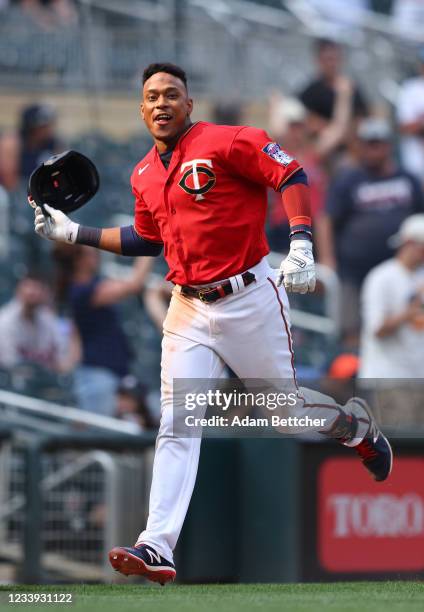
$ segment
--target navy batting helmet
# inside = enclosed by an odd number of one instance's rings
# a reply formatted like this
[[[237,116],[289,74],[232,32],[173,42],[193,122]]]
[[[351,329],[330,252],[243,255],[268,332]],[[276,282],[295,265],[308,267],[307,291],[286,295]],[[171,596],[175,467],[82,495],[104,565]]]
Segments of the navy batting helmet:
[[[45,204],[67,213],[71,212],[83,206],[95,195],[99,187],[99,178],[97,170],[92,161],[85,156],[73,150],[69,150],[52,157],[34,170],[29,179],[28,191],[29,199],[34,201],[41,208]]]

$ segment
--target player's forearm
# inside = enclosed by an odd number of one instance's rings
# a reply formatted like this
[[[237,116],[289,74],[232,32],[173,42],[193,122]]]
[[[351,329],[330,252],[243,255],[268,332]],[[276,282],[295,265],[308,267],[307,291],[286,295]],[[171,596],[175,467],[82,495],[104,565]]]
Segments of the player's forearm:
[[[162,244],[146,240],[137,234],[133,226],[119,227],[101,229],[99,228],[92,228],[79,225],[76,241],[77,243],[95,247],[102,250],[128,256],[155,256],[159,255],[162,249]]]
[[[291,183],[289,182],[281,188],[282,194],[282,200],[290,225],[290,239],[311,239],[312,235],[311,220],[311,210],[309,189],[308,185],[301,181],[294,175]]]
[[[102,250],[112,252],[118,254],[122,254],[121,235],[121,228],[117,227],[112,228],[108,228],[100,230],[99,244],[99,248]]]
[[[122,254],[121,236],[119,226],[114,228],[110,228],[102,229],[100,234],[99,247],[102,250],[111,252],[119,254]]]
[[[75,243],[97,248],[106,251],[118,254],[122,254],[121,243],[121,238],[120,227],[107,228],[103,229],[90,227],[79,225]]]

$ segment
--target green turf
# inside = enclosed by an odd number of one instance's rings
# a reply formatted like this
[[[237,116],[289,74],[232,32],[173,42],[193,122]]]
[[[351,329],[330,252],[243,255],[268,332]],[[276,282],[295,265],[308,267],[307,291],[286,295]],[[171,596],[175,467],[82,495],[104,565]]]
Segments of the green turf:
[[[105,612],[111,610],[118,612],[136,611],[145,612],[215,612],[222,611],[246,612],[250,610],[288,612],[386,612],[397,611],[420,612],[424,610],[424,582],[394,582],[372,582],[317,584],[245,584],[223,585],[169,585],[165,587],[137,585],[91,585],[53,586],[0,586],[0,610],[24,609],[32,608],[38,610],[60,610],[69,609],[75,612]],[[57,593],[72,592],[74,600],[73,604],[43,604],[7,604],[7,594],[11,592],[31,592],[42,593]]]

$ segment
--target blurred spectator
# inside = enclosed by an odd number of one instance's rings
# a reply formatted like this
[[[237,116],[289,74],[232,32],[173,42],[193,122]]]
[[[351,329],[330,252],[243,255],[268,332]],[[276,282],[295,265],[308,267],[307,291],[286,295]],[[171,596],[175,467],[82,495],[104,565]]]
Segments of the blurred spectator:
[[[8,192],[0,185],[0,260],[4,263],[10,254],[11,238],[11,223],[10,216],[11,212],[10,199]]]
[[[116,411],[115,396],[121,378],[129,374],[131,357],[131,351],[122,327],[115,304],[130,296],[139,294],[151,266],[151,258],[139,258],[133,268],[129,278],[105,279],[100,276],[100,260],[98,250],[89,247],[62,245],[55,246],[55,257],[58,267],[57,287],[59,300],[68,304],[81,339],[82,359],[75,372],[75,393],[78,406],[82,409],[113,417]]]
[[[400,150],[402,163],[406,169],[417,176],[424,186],[424,46],[419,50],[419,74],[415,78],[411,78],[405,81],[401,86],[397,105],[397,116],[402,136],[400,143]]]
[[[56,111],[49,105],[44,104],[42,105],[33,105],[24,109],[21,118],[20,133],[21,139],[19,172],[22,179],[27,180],[34,169],[54,154],[59,151],[60,144],[55,133],[56,127]]]
[[[378,387],[378,398],[377,405],[381,406],[383,421],[386,425],[424,423],[422,380],[424,376],[424,213],[409,216],[402,224],[397,234],[391,238],[391,243],[397,246],[397,251],[395,256],[374,268],[366,277],[362,292],[362,314],[363,324],[361,338],[361,354],[360,377],[368,380],[363,382],[364,386]],[[419,379],[418,385],[414,388],[412,379]],[[399,379],[409,379],[402,384]]]
[[[359,359],[357,354],[346,352],[338,355],[331,362],[325,377],[320,382],[320,391],[335,398],[338,403],[345,404],[351,397],[356,395],[356,378],[358,374],[359,366]]]
[[[422,35],[422,25],[424,22],[424,4],[423,0],[393,0],[393,6],[392,10],[395,27],[404,34],[415,34]]]
[[[78,21],[78,13],[73,0],[42,0],[43,3],[49,11],[52,18],[53,25],[65,27],[69,27],[76,24]]]
[[[240,104],[233,102],[216,102],[212,110],[212,122],[221,125],[242,125],[242,110]]]
[[[123,378],[120,382],[117,392],[117,396],[116,417],[120,419],[132,422],[138,425],[141,431],[155,428],[157,425],[151,415],[148,406],[145,388],[139,383],[135,377],[130,375]]]
[[[4,187],[7,191],[11,191],[16,188],[19,180],[18,147],[19,148],[18,140],[15,134],[9,131],[1,132],[0,139],[0,185]]]
[[[71,354],[70,347],[64,345],[62,337],[60,319],[54,313],[49,305],[51,297],[46,282],[35,276],[27,276],[18,283],[14,298],[0,309],[0,366],[10,369],[22,363],[32,363],[57,372],[63,372],[69,370],[75,363],[75,354]]]
[[[326,209],[328,215],[326,219],[328,235],[326,241],[327,251],[325,259],[327,264],[337,268],[342,284],[342,324],[345,334],[351,334],[354,342],[359,328],[359,291],[363,280],[369,270],[392,255],[387,240],[396,231],[403,220],[412,213],[422,211],[424,207],[423,194],[418,181],[411,175],[396,165],[392,150],[390,125],[383,119],[369,119],[362,122],[358,130],[360,161],[358,167],[345,170],[338,174],[330,186]]]
[[[352,84],[346,77],[338,76],[335,83],[335,95],[334,114],[331,119],[321,131],[317,133],[309,129],[306,110],[300,101],[294,98],[283,98],[274,94],[271,99],[270,118],[270,125],[272,134],[302,165],[308,176],[308,182],[310,189],[312,218],[314,226],[315,245],[320,259],[322,238],[321,233],[321,215],[324,205],[328,180],[327,163],[343,141],[349,128],[352,115],[352,100],[353,88]],[[289,229],[288,220],[281,202],[281,195],[273,193],[271,197],[268,238],[272,249],[281,252],[289,249]]]
[[[173,287],[173,284],[167,281],[161,276],[152,273],[150,274],[143,292],[143,300],[146,311],[160,333],[163,331],[163,325],[168,309]]]
[[[47,31],[55,30],[61,27],[66,28],[76,24],[78,20],[78,14],[72,0],[20,0],[20,10],[24,16],[36,26]]]
[[[353,353],[342,353],[335,358],[330,365],[328,372],[328,376],[333,379],[337,380],[342,379],[348,379],[355,378],[358,373],[359,364],[359,360],[357,355]]]
[[[36,104],[24,108],[21,115],[19,134],[4,134],[0,140],[0,182],[9,190],[15,189],[18,185],[20,180],[27,181],[33,170],[50,157],[61,150],[63,146],[56,134],[56,113],[52,106]]]
[[[336,42],[326,39],[319,39],[315,44],[315,54],[318,72],[316,77],[300,94],[300,99],[312,116],[317,130],[322,129],[325,125],[334,115],[334,109],[336,97],[335,87],[338,79],[342,74],[342,66],[343,62],[342,49]],[[358,86],[353,84],[353,117],[364,117],[368,115],[368,111],[367,104]]]

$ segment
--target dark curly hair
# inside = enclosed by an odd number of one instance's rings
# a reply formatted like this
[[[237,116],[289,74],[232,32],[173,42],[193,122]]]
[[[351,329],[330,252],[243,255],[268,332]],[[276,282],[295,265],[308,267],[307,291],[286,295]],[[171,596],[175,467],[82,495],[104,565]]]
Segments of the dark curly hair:
[[[187,89],[187,78],[186,74],[184,70],[178,66],[174,64],[164,62],[166,63],[153,63],[146,67],[143,73],[143,77],[142,81],[144,85],[147,80],[152,76],[157,73],[162,72],[173,75],[182,81]]]

